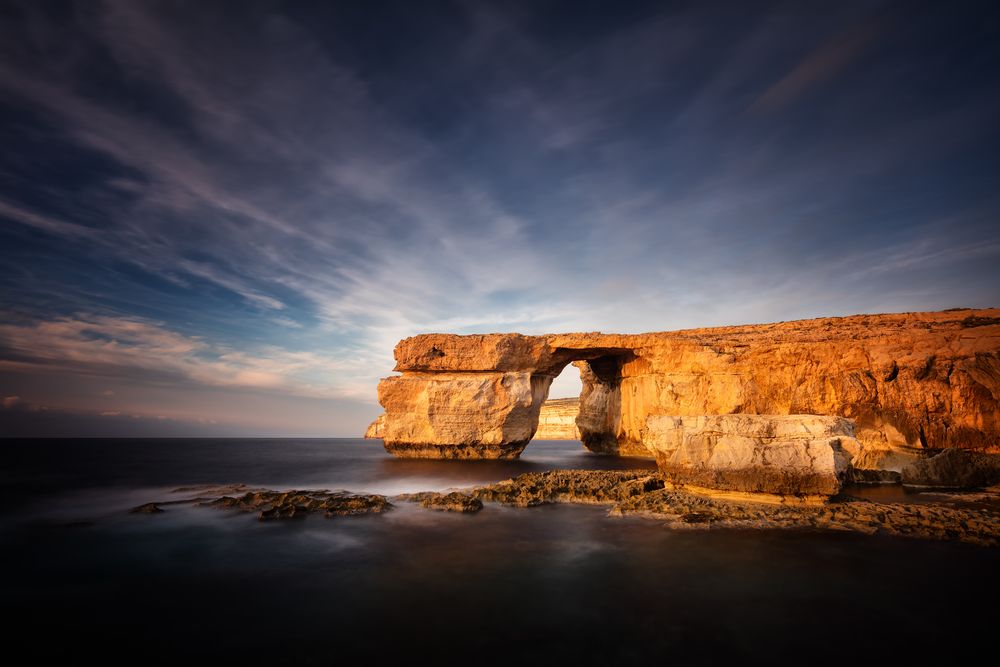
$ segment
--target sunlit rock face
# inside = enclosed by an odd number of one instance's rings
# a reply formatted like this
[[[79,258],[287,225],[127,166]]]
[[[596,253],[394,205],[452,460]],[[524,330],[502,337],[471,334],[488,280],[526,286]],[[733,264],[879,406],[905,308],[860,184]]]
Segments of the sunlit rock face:
[[[367,439],[380,439],[383,437],[383,433],[385,421],[385,415],[381,414],[371,423],[366,430],[364,437]]]
[[[784,496],[831,496],[839,492],[850,467],[851,451],[858,451],[859,444],[854,437],[854,424],[849,420],[838,417],[811,415],[772,415],[731,414],[702,416],[650,416],[647,420],[646,446],[656,455],[658,467],[666,480],[674,484],[709,489]]]
[[[378,399],[385,409],[383,438],[386,448],[395,455],[443,458],[500,458],[517,456],[535,434],[540,410],[552,380],[569,363],[580,365],[583,387],[577,424],[583,444],[597,453],[653,455],[649,448],[649,416],[677,417],[740,414],[777,415],[809,414],[845,417],[855,420],[857,451],[850,452],[857,468],[899,468],[929,449],[961,448],[1000,452],[1000,309],[858,316],[632,335],[579,333],[526,336],[518,334],[470,335],[428,334],[405,339],[394,349],[399,375],[381,380]]]
[[[549,399],[544,402],[540,410],[538,426],[533,439],[542,440],[580,440],[580,433],[577,424],[577,417],[579,413],[580,398],[563,398],[561,399]]]
[[[379,402],[384,406],[392,406],[385,415],[382,437],[386,450],[398,456],[412,458],[484,458],[493,459],[516,458],[534,435],[540,408],[553,378],[524,371],[504,372],[417,372],[381,380],[378,389]]]

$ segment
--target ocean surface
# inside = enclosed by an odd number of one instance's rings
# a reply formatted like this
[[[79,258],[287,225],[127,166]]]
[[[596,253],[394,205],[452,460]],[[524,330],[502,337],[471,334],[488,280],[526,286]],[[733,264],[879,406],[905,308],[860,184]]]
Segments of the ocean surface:
[[[356,439],[123,439],[119,440],[1,440],[0,547],[5,652],[26,651],[31,663],[75,664],[89,658],[128,664],[472,664],[868,664],[927,664],[995,650],[996,622],[989,610],[1000,597],[1000,554],[995,550],[961,544],[853,534],[791,531],[674,531],[651,519],[609,517],[605,507],[564,505],[517,509],[489,505],[475,516],[433,512],[405,502],[384,515],[261,522],[253,515],[181,504],[153,516],[128,513],[138,504],[186,497],[179,487],[238,483],[271,488],[339,489],[388,494],[476,485],[544,469],[653,467],[651,461],[600,457],[586,453],[578,442],[533,441],[518,462],[403,461],[387,456],[379,442]],[[875,491],[873,500],[900,501],[900,491]]]

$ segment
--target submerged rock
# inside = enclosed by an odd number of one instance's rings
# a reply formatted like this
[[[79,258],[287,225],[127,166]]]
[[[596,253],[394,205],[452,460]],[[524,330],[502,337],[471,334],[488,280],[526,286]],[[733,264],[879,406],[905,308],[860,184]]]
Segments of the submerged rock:
[[[1000,483],[1000,456],[977,452],[950,449],[945,450],[934,456],[913,462],[902,469],[902,481],[903,485],[970,489],[988,487]]]
[[[795,496],[831,496],[839,492],[850,465],[850,456],[844,448],[856,449],[853,422],[842,418],[817,415],[772,415],[733,414],[688,417],[672,416],[655,416],[647,418],[647,435],[644,441],[656,456],[658,466],[665,479],[673,483],[717,490]]]
[[[556,502],[595,503],[613,502],[644,493],[663,487],[663,481],[647,470],[625,471],[575,471],[557,470],[538,473],[526,473],[515,478],[475,489],[473,494],[480,499],[512,506],[527,507]]]
[[[901,473],[890,470],[875,470],[851,468],[848,475],[847,481],[853,484],[864,485],[893,484],[901,484]]]
[[[162,513],[165,511],[159,507],[157,503],[151,502],[137,506],[130,510],[131,513],[153,514],[158,513]]]
[[[690,492],[690,487],[678,486],[647,470],[602,471],[586,470],[558,470],[532,473],[466,491],[412,493],[394,497],[434,510],[473,513],[482,509],[484,500],[521,508],[551,503],[605,504],[613,516],[634,515],[663,521],[667,527],[681,529],[702,528],[843,530],[873,534],[879,533],[933,539],[959,540],[989,546],[1000,546],[1000,507],[996,493],[946,494],[949,500],[936,503],[875,503],[842,496],[821,504],[801,504],[788,497],[771,496],[771,502],[734,493],[723,496]],[[193,504],[257,513],[260,520],[298,518],[321,511],[326,517],[382,513],[393,507],[382,495],[307,490],[277,491],[254,489],[237,496],[223,496],[207,501],[188,499]],[[156,513],[158,502],[138,506],[137,511]]]
[[[385,512],[393,507],[383,495],[357,495],[346,492],[306,491],[295,490],[282,492],[263,490],[255,490],[238,497],[224,496],[202,504],[214,507],[235,509],[244,512],[257,512],[260,520],[291,518],[301,518],[312,513],[323,513],[327,518]]]
[[[437,492],[419,492],[421,493],[404,494],[397,497],[402,500],[417,502],[423,507],[434,510],[464,513],[476,513],[484,507],[480,499],[469,494],[458,492],[441,493]]]

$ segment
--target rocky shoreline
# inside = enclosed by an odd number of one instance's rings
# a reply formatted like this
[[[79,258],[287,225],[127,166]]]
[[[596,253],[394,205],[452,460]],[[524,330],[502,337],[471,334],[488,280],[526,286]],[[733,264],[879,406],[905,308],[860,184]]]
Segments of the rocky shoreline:
[[[393,509],[393,502],[415,502],[428,509],[471,514],[480,511],[486,503],[523,508],[556,503],[609,505],[609,517],[636,516],[656,520],[669,529],[730,529],[846,531],[939,540],[952,540],[992,547],[1000,546],[1000,508],[966,507],[947,502],[883,503],[842,495],[825,502],[795,502],[794,498],[778,499],[713,493],[677,485],[649,470],[604,471],[555,470],[524,474],[511,479],[470,489],[404,494],[390,497],[374,494],[356,494],[345,491],[309,490],[272,491],[241,486],[200,488],[198,498],[147,503],[132,510],[137,513],[160,514],[167,505],[185,504],[256,513],[260,520],[299,518],[318,513],[328,518],[380,514]],[[970,500],[983,500],[984,493],[969,494]],[[1000,494],[988,492],[986,498],[1000,498]]]

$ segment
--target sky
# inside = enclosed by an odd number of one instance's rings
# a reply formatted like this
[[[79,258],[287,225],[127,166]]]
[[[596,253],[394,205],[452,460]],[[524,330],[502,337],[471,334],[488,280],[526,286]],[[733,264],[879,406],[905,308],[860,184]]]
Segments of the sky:
[[[425,332],[637,332],[854,314],[1000,306],[1000,14],[987,3],[855,2],[167,2],[0,2],[0,435],[85,436],[358,436],[377,414],[376,384],[393,370],[392,348],[399,339]],[[580,386],[571,369],[555,383],[551,396],[572,395]]]

